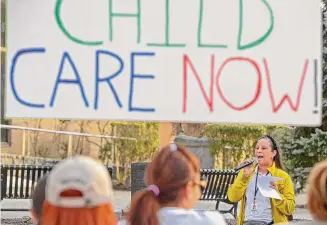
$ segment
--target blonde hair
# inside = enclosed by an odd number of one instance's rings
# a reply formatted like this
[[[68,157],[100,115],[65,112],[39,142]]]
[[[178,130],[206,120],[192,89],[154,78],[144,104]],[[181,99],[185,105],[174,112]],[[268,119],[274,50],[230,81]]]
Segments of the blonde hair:
[[[115,213],[111,204],[111,203],[100,205],[96,207],[90,208],[67,208],[57,207],[52,205],[46,200],[43,205],[43,209],[42,211],[43,215],[41,219],[41,224],[44,225],[105,225],[116,225],[118,221]],[[81,192],[74,190],[67,190],[60,195],[67,197],[76,197],[81,196]]]
[[[308,181],[308,208],[314,219],[322,221],[327,221],[327,159],[316,164],[312,169],[309,176]]]

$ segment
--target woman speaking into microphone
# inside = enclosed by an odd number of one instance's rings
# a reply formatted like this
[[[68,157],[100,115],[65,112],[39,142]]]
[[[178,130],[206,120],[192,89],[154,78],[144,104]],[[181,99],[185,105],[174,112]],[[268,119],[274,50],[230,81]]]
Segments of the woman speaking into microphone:
[[[265,135],[258,140],[255,150],[255,156],[258,159],[257,164],[253,164],[246,167],[240,171],[235,181],[228,191],[228,199],[232,202],[240,202],[240,209],[238,215],[238,225],[248,225],[252,224],[259,225],[268,225],[288,222],[288,217],[293,214],[295,207],[295,198],[293,184],[289,175],[283,170],[281,160],[280,151],[275,140],[270,135]],[[281,199],[266,197],[261,192],[259,186],[264,186],[265,176],[270,176],[282,178],[275,182],[270,182],[269,188],[275,189],[279,195]],[[250,158],[244,161],[250,161]]]

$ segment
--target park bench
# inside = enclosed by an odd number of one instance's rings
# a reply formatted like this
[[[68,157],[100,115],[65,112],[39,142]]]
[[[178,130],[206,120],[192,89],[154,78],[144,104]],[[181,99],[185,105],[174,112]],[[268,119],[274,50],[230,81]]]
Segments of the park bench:
[[[233,183],[238,173],[233,170],[227,170],[205,169],[201,169],[201,176],[203,180],[206,180],[207,184],[206,188],[203,191],[200,200],[207,201],[216,201],[215,209],[219,211],[219,212],[223,214],[228,213],[232,214],[236,219],[237,215],[237,207],[238,203],[230,202],[227,196],[228,189]],[[220,203],[224,203],[231,206],[229,209],[220,209]]]
[[[4,199],[30,199],[32,193],[39,179],[48,173],[52,170],[53,166],[27,165],[1,165],[1,201]],[[1,207],[1,211],[28,211],[28,208],[19,208],[21,207],[13,208],[5,208]],[[111,178],[112,176],[112,166],[106,166],[108,168]]]

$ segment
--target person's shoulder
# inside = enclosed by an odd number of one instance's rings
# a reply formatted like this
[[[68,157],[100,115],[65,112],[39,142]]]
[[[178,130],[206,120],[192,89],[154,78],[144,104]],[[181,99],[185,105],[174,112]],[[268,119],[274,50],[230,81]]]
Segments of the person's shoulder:
[[[286,179],[290,178],[290,175],[285,171],[281,169],[277,168],[276,169],[276,175],[279,177]]]
[[[184,224],[191,225],[226,225],[225,221],[222,215],[217,211],[203,211],[191,209],[189,210],[178,208],[164,208],[159,211],[159,217],[160,225],[169,225],[173,224],[180,225]],[[122,224],[120,225],[124,225],[126,224]]]
[[[224,218],[221,213],[220,213],[217,211],[200,211],[202,212],[198,212],[198,214],[202,223],[200,224],[215,225],[226,225],[225,219]]]

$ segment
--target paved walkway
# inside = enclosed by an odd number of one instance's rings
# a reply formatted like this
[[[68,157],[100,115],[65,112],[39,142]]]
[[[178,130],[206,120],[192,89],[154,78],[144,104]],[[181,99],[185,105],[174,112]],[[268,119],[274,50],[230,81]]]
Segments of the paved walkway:
[[[130,202],[130,195],[131,195],[129,191],[114,191],[114,206],[116,211],[119,212],[123,209],[126,209]],[[1,202],[1,207],[6,208],[30,208],[30,200],[26,199],[14,200],[10,200],[6,199]],[[16,212],[10,211],[12,212],[1,212],[1,218],[20,218],[25,216],[29,216],[29,212]],[[199,210],[215,210],[215,202],[199,201],[195,208]],[[303,219],[312,220],[312,218],[307,210],[303,208],[297,208],[294,217],[296,219]],[[299,195],[297,198],[297,205],[304,205],[306,201],[305,195]],[[221,204],[221,209],[227,209],[230,207],[227,205]],[[225,218],[232,218],[232,215],[224,214]]]
[[[307,202],[307,197],[306,193],[303,193],[296,196],[296,201],[297,207],[304,208]]]

